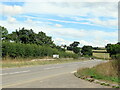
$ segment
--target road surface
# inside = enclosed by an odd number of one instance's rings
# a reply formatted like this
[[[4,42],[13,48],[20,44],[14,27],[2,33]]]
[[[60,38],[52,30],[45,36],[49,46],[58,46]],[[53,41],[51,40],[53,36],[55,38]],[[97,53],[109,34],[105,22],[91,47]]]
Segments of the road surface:
[[[2,88],[105,88],[105,86],[101,86],[101,85],[88,82],[89,81],[82,80],[74,76],[74,70],[75,72],[78,68],[91,67],[100,63],[106,62],[107,61],[97,60],[90,60],[88,61],[75,62],[60,64],[42,65],[37,66],[23,67],[19,68],[15,68],[3,69],[1,74],[0,74],[2,77]]]

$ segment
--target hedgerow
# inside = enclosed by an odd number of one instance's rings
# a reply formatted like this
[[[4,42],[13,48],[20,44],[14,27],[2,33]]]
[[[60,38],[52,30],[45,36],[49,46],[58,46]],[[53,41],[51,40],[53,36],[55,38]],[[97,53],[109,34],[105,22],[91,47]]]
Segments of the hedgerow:
[[[3,42],[2,45],[2,55],[3,59],[5,57],[17,58],[18,57],[22,58],[37,57],[43,57],[48,56],[52,57],[53,54],[59,54],[60,56],[60,58],[76,58],[79,56],[73,53],[69,53],[62,51],[57,50],[59,49],[48,47],[50,46],[42,46],[34,44],[26,44],[11,42]]]

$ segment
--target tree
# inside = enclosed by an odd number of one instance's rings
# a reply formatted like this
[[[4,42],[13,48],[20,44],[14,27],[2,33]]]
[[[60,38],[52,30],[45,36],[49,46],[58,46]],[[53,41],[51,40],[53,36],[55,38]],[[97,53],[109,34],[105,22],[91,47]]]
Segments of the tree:
[[[51,37],[48,36],[43,32],[42,31],[38,33],[36,37],[36,42],[37,40],[36,44],[43,45],[45,45],[52,46],[53,42]]]
[[[0,27],[0,33],[3,35],[1,36],[0,37],[2,37],[3,41],[5,39],[8,34],[8,32],[6,28],[1,26]]]
[[[92,56],[92,46],[83,46],[81,52],[83,55]]]
[[[60,51],[64,51],[66,50],[58,46],[56,46],[52,40],[52,37],[46,35],[46,33],[42,32],[43,31],[36,33],[31,29],[29,30],[30,29],[26,29],[23,27],[24,28],[15,31],[9,34],[6,34],[5,31],[6,30],[4,27],[4,35],[6,35],[6,36],[5,40],[11,42],[11,41],[14,42],[18,43],[31,44],[36,44],[42,46],[49,46],[49,47],[58,49]],[[3,28],[2,26],[1,28]]]
[[[120,44],[107,44],[106,49],[109,54],[110,52],[110,56],[118,54],[120,54]]]
[[[18,30],[20,31],[16,31],[18,38],[15,40],[19,40],[19,42],[27,44],[25,43],[34,43],[35,39],[34,34],[35,36],[35,34],[32,29],[28,30],[24,28],[20,29]]]
[[[65,53],[65,49],[60,47],[61,46],[58,46],[54,47],[60,51],[64,51]]]
[[[107,46],[105,46],[106,49],[109,54],[111,51],[111,44],[107,44]]]
[[[94,50],[98,50],[100,48],[96,47],[93,47]]]
[[[52,40],[52,37],[48,36],[43,32],[41,31],[40,33],[39,31],[37,35],[35,32],[34,33],[32,29],[29,29],[31,30],[26,29],[23,27],[22,29],[16,30],[16,31],[11,33],[11,34],[6,35],[6,38],[4,38],[8,41],[18,42],[16,43],[20,42],[18,43],[30,44],[45,45],[52,47],[56,46],[55,45]]]
[[[80,43],[76,41],[74,41],[71,45],[70,43],[70,47],[74,47],[73,48],[78,46]]]
[[[74,53],[79,54],[80,52],[80,48],[78,47],[74,47],[73,50]]]
[[[76,41],[75,41],[67,47],[67,50],[70,50],[77,54],[80,52],[80,48],[77,47],[80,43]]]
[[[116,43],[120,45],[120,42]]]

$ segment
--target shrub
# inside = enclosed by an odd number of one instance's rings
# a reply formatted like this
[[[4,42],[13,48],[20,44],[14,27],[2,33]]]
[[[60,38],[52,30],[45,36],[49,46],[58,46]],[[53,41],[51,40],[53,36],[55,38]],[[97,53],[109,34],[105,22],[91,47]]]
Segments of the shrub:
[[[9,57],[13,58],[20,57],[24,58],[33,57],[43,57],[48,56],[52,57],[53,54],[59,54],[61,58],[76,58],[79,56],[73,53],[69,53],[62,51],[57,50],[59,49],[48,47],[50,46],[42,46],[34,44],[27,44],[17,43],[11,42],[13,43],[9,42],[3,42],[2,45],[2,57]]]
[[[117,55],[112,55],[110,56],[114,59],[120,60],[120,54],[115,54]]]
[[[83,46],[81,52],[84,56],[92,56],[92,46]]]

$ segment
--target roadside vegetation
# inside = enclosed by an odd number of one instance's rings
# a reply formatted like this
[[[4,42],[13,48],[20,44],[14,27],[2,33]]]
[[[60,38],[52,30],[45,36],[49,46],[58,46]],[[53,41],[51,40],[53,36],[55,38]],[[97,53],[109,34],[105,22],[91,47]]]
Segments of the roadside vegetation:
[[[120,60],[120,42],[116,43],[118,44],[107,44],[106,48],[108,53],[110,53],[110,57],[113,59]]]
[[[40,65],[53,64],[67,63],[72,62],[79,62],[83,60],[73,59],[53,59],[47,60],[47,58],[42,59],[38,59],[34,60],[36,59],[31,60],[31,58],[29,59],[30,58],[24,59],[20,58],[22,59],[18,58],[20,59],[13,59],[15,60],[11,59],[13,60],[9,59],[5,60],[1,63],[0,64],[2,64],[2,68],[6,68],[19,67],[32,66],[36,65]]]
[[[100,80],[107,81],[107,82],[120,84],[120,44],[118,43],[116,44],[108,44],[106,47],[107,52],[110,53],[111,59],[111,60],[105,63],[103,63],[91,68],[87,68],[79,69],[77,70],[76,75],[78,77],[82,76],[89,77]]]
[[[120,80],[118,69],[118,61],[108,61],[110,62],[103,63],[91,68],[86,68],[77,70],[77,72],[79,75],[95,78],[96,79],[105,80],[109,82],[113,82],[120,83],[119,79]]]
[[[2,34],[2,39],[1,37],[2,45],[2,61],[0,64],[1,66],[2,64],[2,68],[11,67],[19,67],[24,66],[39,65],[50,64],[63,63],[80,61],[81,60],[85,58],[78,59],[81,57],[87,57],[87,58],[92,56],[92,46],[84,46],[81,48],[77,46],[81,43],[75,41],[68,46],[66,45],[62,45],[60,46],[56,45],[52,39],[52,37],[46,35],[46,33],[42,32],[43,31],[36,33],[31,29],[28,29],[22,28],[13,32],[9,34],[7,28],[0,26],[0,30]],[[59,59],[49,60],[52,59],[53,59],[53,55],[59,55]],[[34,59],[39,59],[35,61],[34,60]],[[47,58],[47,59],[44,58],[48,57]],[[83,54],[80,53],[82,52]],[[41,59],[43,60],[38,60]]]
[[[8,57],[11,58],[15,59],[16,58],[34,58],[32,57],[36,58],[40,58],[48,56],[48,57],[52,57],[52,55],[56,54],[60,55],[60,58],[77,58],[78,56],[77,54],[64,52],[65,51],[59,51],[58,49],[49,47],[50,46],[42,46],[34,44],[27,44],[17,43],[3,42],[2,45],[2,52],[3,60],[7,59]]]
[[[51,57],[52,59],[53,55],[59,55],[61,59],[62,58],[72,58],[76,59],[82,56],[92,56],[92,46],[84,46],[81,48],[77,46],[81,43],[75,41],[71,44],[69,46],[65,45],[61,45],[61,46],[56,45],[52,39],[52,37],[46,35],[46,33],[42,32],[43,31],[36,33],[31,29],[28,29],[22,28],[13,32],[12,33],[8,33],[7,29],[4,27],[0,26],[0,30],[2,34],[2,39],[1,37],[2,43],[2,59],[3,61],[9,58],[12,58],[9,60],[15,59],[19,60],[19,58],[24,58],[22,59],[26,60],[26,58],[36,58]],[[69,53],[72,52],[74,53]]]
[[[78,58],[78,54],[74,53],[71,53],[65,52],[65,49],[60,47],[60,46],[55,45],[53,41],[52,42],[52,37],[48,36],[43,32],[42,31],[37,33],[36,33],[31,29],[29,30],[24,28],[17,30],[16,31],[9,34],[8,33],[7,29],[3,27],[0,27],[0,28],[2,32],[2,56],[3,60],[7,59],[8,58],[15,59],[17,58],[19,60],[18,58],[40,58],[44,57],[48,56],[46,57],[51,57],[55,54],[57,54],[61,57],[59,58]]]

